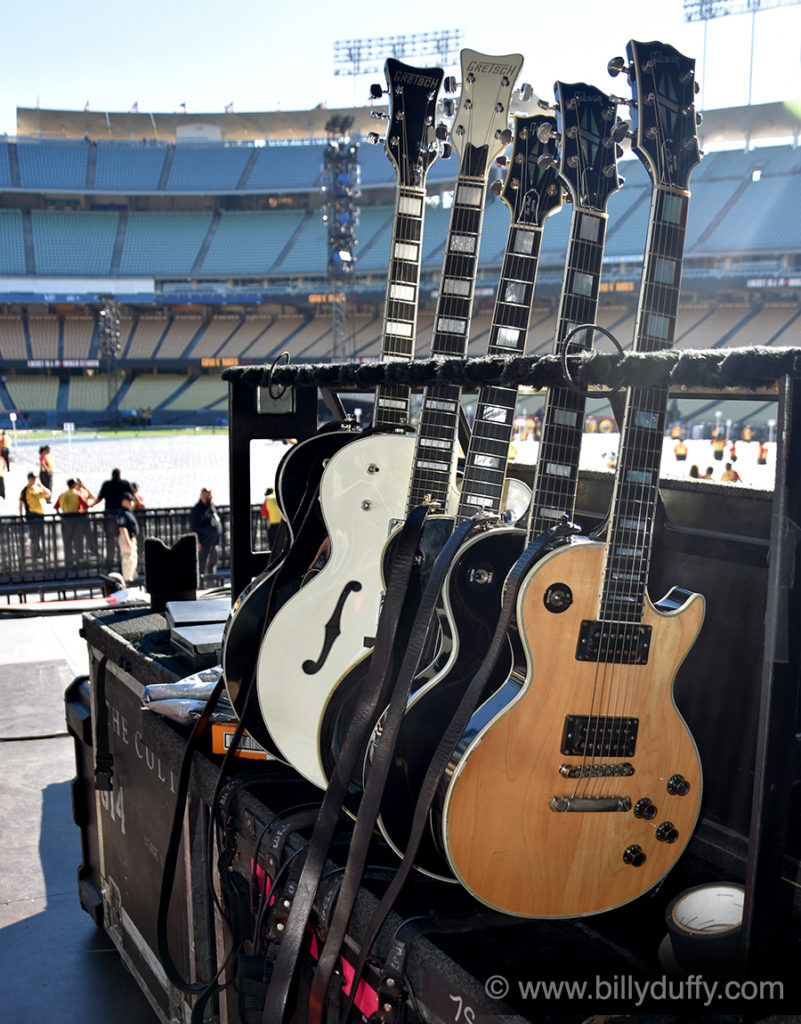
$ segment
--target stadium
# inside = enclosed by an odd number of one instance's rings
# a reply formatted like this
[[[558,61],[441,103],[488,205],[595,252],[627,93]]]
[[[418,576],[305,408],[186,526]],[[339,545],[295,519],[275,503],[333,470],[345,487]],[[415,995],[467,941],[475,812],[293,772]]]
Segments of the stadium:
[[[227,366],[268,363],[286,351],[293,362],[377,359],[379,353],[397,175],[382,146],[368,144],[387,103],[382,97],[362,108],[253,114],[167,114],[79,112],[18,108],[17,138],[0,140],[0,357],[4,370],[0,399],[4,422],[53,428],[69,421],[80,427],[145,419],[152,424],[224,424],[227,414],[227,389],[219,374]],[[777,103],[706,112],[699,137],[706,156],[694,172],[676,343],[680,350],[792,345],[797,336],[801,289],[800,117],[791,105]],[[630,347],[650,198],[650,182],[642,165],[627,149],[619,164],[626,185],[610,198],[599,323]],[[458,161],[439,157],[428,172],[416,353],[427,355]],[[563,210],[545,223],[527,352],[533,356],[551,351],[571,215]],[[485,349],[509,221],[509,208],[489,194],[484,221],[468,354],[481,355]],[[349,153],[354,173],[347,273],[330,270],[330,176],[325,159],[332,146]],[[773,402],[738,404],[696,401],[670,410],[700,435],[716,418],[764,431],[775,410]],[[104,346],[101,310],[119,310],[119,336]],[[536,101],[517,94],[515,109],[537,109]],[[604,414],[597,402],[588,413]]]

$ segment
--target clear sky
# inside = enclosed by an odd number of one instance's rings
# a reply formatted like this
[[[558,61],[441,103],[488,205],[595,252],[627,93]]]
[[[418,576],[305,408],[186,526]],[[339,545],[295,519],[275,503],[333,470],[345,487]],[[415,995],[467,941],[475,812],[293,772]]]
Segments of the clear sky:
[[[116,0],[41,0],[25,9],[17,0],[18,15],[3,18],[3,61],[0,76],[0,132],[16,135],[16,106],[75,110],[126,111],[136,102],[140,112],[171,112],[184,102],[188,113],[221,112],[231,102],[235,112],[308,109],[323,101],[329,107],[361,105],[367,98],[370,81],[384,76],[334,76],[333,42],[455,29],[462,30],[461,45],[495,56],[519,51],[526,58],[520,80],[531,83],[536,93],[551,99],[554,80],[585,81],[612,92],[626,89],[605,73],[609,58],[624,53],[627,40],[660,40],[695,58],[705,108],[740,105],[748,102],[752,25],[755,29],[751,98],[754,103],[801,98],[801,6],[721,18],[704,24],[684,22],[682,0],[526,0],[516,3],[470,0],[433,5],[429,0],[403,0],[394,6],[369,0],[227,0],[145,0],[124,4]],[[406,59],[413,64],[437,64],[434,58]]]

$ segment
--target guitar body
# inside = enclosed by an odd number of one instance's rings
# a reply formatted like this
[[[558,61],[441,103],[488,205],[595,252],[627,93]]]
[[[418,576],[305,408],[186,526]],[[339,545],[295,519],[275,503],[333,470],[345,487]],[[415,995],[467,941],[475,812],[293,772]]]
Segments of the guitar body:
[[[443,633],[448,640],[435,674],[422,682],[410,697],[399,733],[386,785],[379,826],[388,843],[402,856],[407,844],[418,794],[430,760],[464,692],[484,658],[490,645],[500,612],[505,578],[525,546],[525,531],[500,526],[473,537],[465,545],[448,572],[443,590]],[[429,836],[425,836],[417,852],[416,867],[428,874],[450,880],[450,872]],[[487,685],[487,694],[501,685],[508,676],[511,665],[511,650],[497,659],[494,673]],[[374,737],[373,744],[381,742],[380,727]]]
[[[361,692],[372,664],[372,648],[363,652],[333,687],[321,715],[319,735],[319,754],[326,782],[330,779],[340,754],[345,735],[361,698]],[[405,615],[401,620],[393,649],[393,662],[388,672],[393,678],[404,655],[413,618],[437,558],[453,530],[455,518],[451,515],[430,515],[425,522],[419,539],[415,563],[406,592]],[[447,659],[450,648],[450,636],[442,619],[438,617],[429,630],[421,660],[428,666],[416,678],[426,680],[438,672]],[[401,528],[394,531],[386,543],[381,560],[382,593],[386,588]],[[360,766],[351,783],[351,797],[345,808],[355,813],[361,794],[363,774]]]
[[[445,778],[440,823],[442,844],[454,874],[481,902],[506,913],[527,917],[575,917],[601,912],[629,902],[651,888],[670,870],[688,842],[698,815],[701,795],[701,767],[694,741],[672,699],[673,679],[702,625],[705,601],[698,595],[676,590],[658,608],[647,600],[642,623],[652,631],[646,664],[616,664],[575,658],[582,622],[596,618],[605,547],[593,542],[563,547],[545,556],[525,579],[518,596],[517,619],[528,668],[523,685],[504,687],[511,700],[477,731]],[[567,586],[573,601],[560,612],[548,610],[553,589]],[[565,738],[567,716],[590,716],[584,734]],[[597,722],[605,723],[606,735],[598,736]],[[597,754],[588,748],[593,741],[601,745]],[[571,768],[584,776],[565,776]]]
[[[286,546],[282,554],[245,588],[235,601],[224,629],[222,649],[222,663],[227,693],[239,717],[244,717],[246,728],[257,741],[270,750],[275,750],[257,708],[257,701],[248,699],[257,661],[259,644],[270,614],[275,610],[279,594],[286,600],[290,581],[299,579],[314,557],[325,536],[317,499],[321,476],[329,459],[343,447],[361,435],[348,430],[327,430],[292,446],[281,461],[276,472],[276,495],[287,530]]]
[[[285,758],[308,780],[321,787],[327,785],[318,754],[317,735],[322,712],[337,681],[373,643],[383,591],[381,570],[389,523],[403,518],[415,441],[410,435],[376,433],[344,448],[329,460],[319,484],[320,504],[330,555],[322,568],[279,608],[269,624],[258,653],[257,672],[258,701],[266,729]]]

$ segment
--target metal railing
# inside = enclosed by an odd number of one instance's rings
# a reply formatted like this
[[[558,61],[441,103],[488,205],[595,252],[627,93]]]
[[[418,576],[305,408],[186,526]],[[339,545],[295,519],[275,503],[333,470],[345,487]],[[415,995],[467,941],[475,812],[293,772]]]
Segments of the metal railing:
[[[116,517],[114,513],[91,512],[75,516],[46,515],[34,518],[15,516],[0,516],[0,601],[11,595],[39,589],[43,585],[63,581],[80,590],[81,583],[88,587],[112,572],[119,572],[121,568]],[[137,577],[144,579],[144,540],[154,536],[170,547],[190,531],[191,507],[143,510],[135,515],[139,526]],[[203,582],[223,582],[230,577],[230,508],[218,507],[223,530],[215,573]],[[251,531],[253,550],[269,551],[266,521],[261,518],[258,506],[251,508]]]

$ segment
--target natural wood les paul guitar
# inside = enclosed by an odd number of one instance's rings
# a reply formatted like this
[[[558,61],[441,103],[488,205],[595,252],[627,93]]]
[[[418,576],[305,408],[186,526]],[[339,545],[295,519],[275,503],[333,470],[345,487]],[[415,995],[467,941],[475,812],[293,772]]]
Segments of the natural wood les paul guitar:
[[[701,795],[701,767],[694,741],[673,700],[673,681],[703,622],[704,600],[677,587],[655,606],[646,594],[668,389],[635,387],[628,390],[607,543],[576,543],[557,549],[539,560],[520,585],[516,614],[526,660],[493,698],[496,713],[487,721],[486,708],[456,750],[443,785],[439,809],[440,840],[455,876],[481,901],[506,913],[534,917],[572,917],[600,912],[628,902],[648,890],[670,870],[688,842],[698,815]],[[700,158],[696,136],[694,63],[668,45],[629,42],[629,67],[619,58],[609,68],[630,76],[636,100],[634,149],[652,177],[653,193],[635,335],[636,351],[657,352],[670,347],[674,335],[689,197],[687,177]]]
[[[388,776],[379,825],[390,845],[403,854],[412,826],[419,791],[434,750],[473,676],[486,657],[500,614],[506,576],[526,546],[566,516],[572,518],[576,497],[585,400],[578,391],[565,386],[551,388],[547,396],[531,507],[526,529],[489,529],[466,542],[447,574],[442,596],[447,634],[452,638],[448,659],[431,679],[418,681],[402,722]],[[554,353],[560,354],[573,327],[595,323],[603,259],[608,199],[622,184],[617,171],[617,141],[626,126],[616,118],[616,103],[595,87],[582,83],[555,83],[557,121],[550,117],[517,118],[514,149],[503,194],[513,213],[507,252],[510,281],[522,277],[516,253],[522,247],[521,236],[528,237],[532,255],[539,252],[543,221],[559,208],[562,186],[566,189],[572,208],[570,235],[554,340]],[[424,835],[416,856],[416,867],[429,873],[453,879],[431,836]],[[487,696],[503,684],[514,664],[515,638],[509,634],[507,647],[497,660],[484,690]],[[490,406],[504,400],[513,411],[516,395],[494,387]],[[481,467],[486,440],[476,449],[475,458]],[[499,299],[515,293],[501,282]],[[589,343],[590,330],[573,334]],[[493,439],[501,438],[499,426],[494,426]],[[471,446],[481,433],[474,428]],[[501,305],[498,320],[506,319]],[[379,728],[374,743],[382,742]]]

